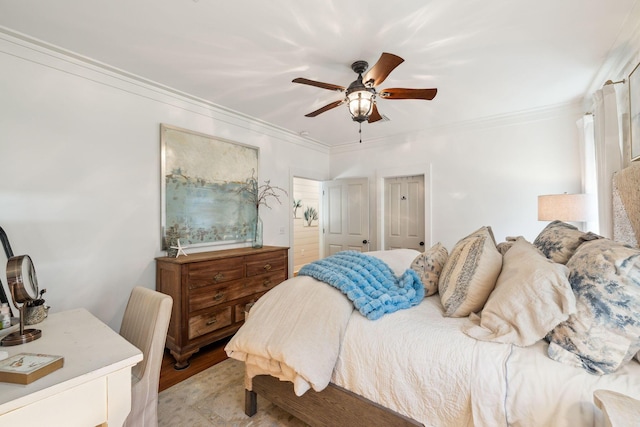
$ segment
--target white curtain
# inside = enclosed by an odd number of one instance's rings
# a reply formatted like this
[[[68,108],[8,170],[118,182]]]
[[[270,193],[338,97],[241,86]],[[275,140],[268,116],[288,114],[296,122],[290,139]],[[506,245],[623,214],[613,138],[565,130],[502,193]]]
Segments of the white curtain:
[[[597,197],[598,191],[598,185],[596,169],[596,162],[593,115],[587,114],[576,122],[579,134],[579,153],[581,164],[581,181],[582,185],[581,192],[587,194]],[[596,212],[595,219],[584,224],[585,230],[600,234],[598,217]]]
[[[622,168],[622,156],[617,107],[616,93],[614,85],[607,85],[594,93],[594,123],[596,171],[599,226],[599,234],[609,238],[613,237],[612,181],[613,173]]]

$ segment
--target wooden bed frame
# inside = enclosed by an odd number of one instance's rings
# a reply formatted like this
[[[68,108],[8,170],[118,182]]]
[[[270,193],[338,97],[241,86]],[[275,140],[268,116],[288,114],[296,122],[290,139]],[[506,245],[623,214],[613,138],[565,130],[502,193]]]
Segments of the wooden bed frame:
[[[245,390],[245,414],[251,417],[257,412],[257,395],[263,397],[304,422],[314,427],[332,427],[337,425],[354,426],[398,427],[411,426],[422,426],[422,424],[332,383],[320,392],[309,391],[299,397],[295,395],[292,384],[267,375],[255,376],[251,381],[253,390]]]

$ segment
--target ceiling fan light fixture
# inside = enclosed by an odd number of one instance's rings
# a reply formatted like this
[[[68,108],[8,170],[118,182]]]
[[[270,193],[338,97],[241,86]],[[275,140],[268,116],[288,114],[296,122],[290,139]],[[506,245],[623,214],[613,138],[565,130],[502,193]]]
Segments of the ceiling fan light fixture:
[[[351,92],[347,94],[347,102],[348,108],[353,120],[360,123],[367,121],[372,111],[373,107],[375,94],[371,91],[366,89]]]
[[[344,98],[332,102],[304,116],[313,117],[346,103],[353,120],[361,125],[365,121],[372,123],[389,120],[386,116],[381,115],[376,104],[376,98],[379,94],[381,98],[390,100],[409,99],[431,100],[437,95],[437,89],[422,89],[396,88],[384,89],[378,92],[376,87],[381,84],[396,67],[405,61],[398,56],[387,52],[383,52],[377,62],[369,69],[367,61],[361,60],[352,63],[351,68],[359,76],[347,88],[338,85],[311,80],[300,77],[293,79],[293,83],[305,84],[329,90],[344,92]]]

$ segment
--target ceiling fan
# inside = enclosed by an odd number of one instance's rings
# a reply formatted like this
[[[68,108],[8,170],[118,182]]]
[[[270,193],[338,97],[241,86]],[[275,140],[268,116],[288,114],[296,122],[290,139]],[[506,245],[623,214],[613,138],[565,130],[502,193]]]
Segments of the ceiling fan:
[[[346,88],[338,85],[320,82],[303,78],[296,78],[291,82],[315,86],[321,88],[345,93],[345,98],[333,102],[305,115],[307,117],[314,117],[322,113],[346,103],[354,121],[361,123],[365,121],[372,123],[382,119],[376,105],[376,97],[378,96],[384,99],[416,99],[431,100],[437,95],[437,89],[416,89],[396,88],[382,89],[378,92],[375,87],[380,85],[396,67],[405,60],[394,54],[384,52],[374,66],[369,69],[363,77],[363,73],[368,69],[368,62],[361,60],[354,62],[351,66],[352,70],[358,74],[358,78]]]

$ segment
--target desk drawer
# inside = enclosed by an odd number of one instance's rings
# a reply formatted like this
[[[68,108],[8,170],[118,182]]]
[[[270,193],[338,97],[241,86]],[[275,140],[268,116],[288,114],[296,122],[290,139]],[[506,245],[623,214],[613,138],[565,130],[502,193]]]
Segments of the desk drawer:
[[[196,263],[189,266],[188,275],[188,285],[190,289],[195,289],[206,286],[225,283],[243,278],[245,270],[242,257],[226,259],[213,261]]]
[[[218,310],[213,310],[199,315],[193,316],[189,318],[189,339],[193,339],[227,326],[230,326],[232,322],[232,307],[225,307]]]
[[[104,376],[78,385],[68,389],[60,391],[43,399],[25,399],[33,402],[2,415],[0,422],[0,426],[57,426],[80,427],[106,425],[110,422],[118,423],[117,413],[110,414],[107,395],[109,388],[108,376]],[[124,392],[120,389],[122,401],[112,403],[115,407],[119,404],[124,408],[127,404],[127,400],[124,396]]]

